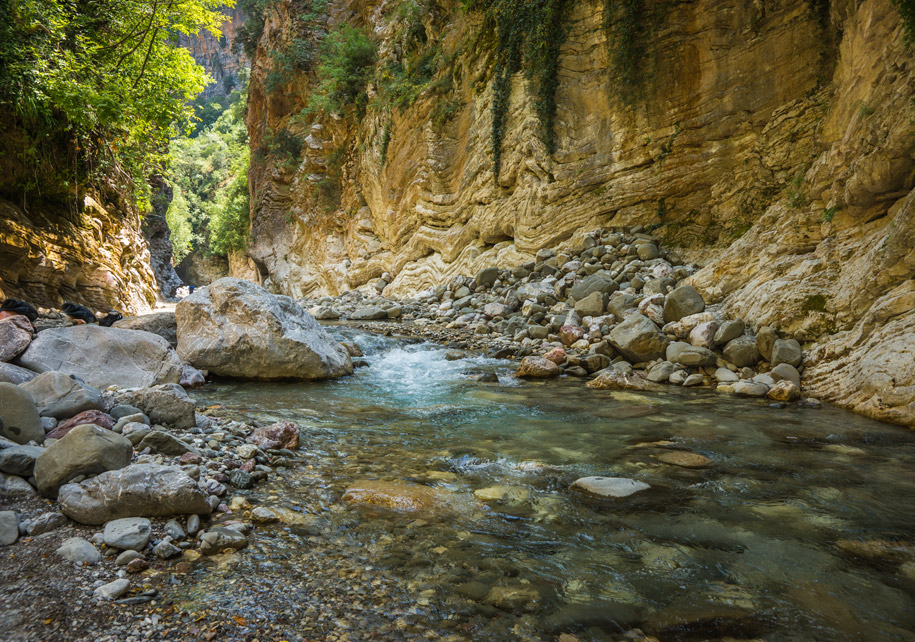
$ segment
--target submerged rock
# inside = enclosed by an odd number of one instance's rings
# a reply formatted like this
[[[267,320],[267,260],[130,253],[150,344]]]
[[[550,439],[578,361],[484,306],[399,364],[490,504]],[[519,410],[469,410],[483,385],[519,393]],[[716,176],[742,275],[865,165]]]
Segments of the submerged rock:
[[[686,468],[704,468],[712,464],[712,460],[700,454],[686,451],[670,451],[658,455],[658,460],[663,463]]]
[[[232,528],[226,527],[215,527],[206,531],[201,537],[201,552],[205,555],[211,555],[219,553],[227,549],[232,550],[236,550],[244,548],[248,545],[248,539],[246,535]]]
[[[594,476],[577,479],[569,488],[584,492],[591,495],[602,497],[613,497],[618,498],[627,497],[641,491],[647,490],[651,488],[649,484],[629,478]]]
[[[218,375],[255,379],[325,379],[349,374],[354,370],[347,351],[329,336],[301,306],[289,297],[271,294],[256,284],[233,278],[223,278],[183,299],[176,308],[178,328],[178,352],[188,363]]]
[[[594,379],[587,384],[587,387],[594,389],[623,389],[646,390],[659,390],[659,386],[633,372],[623,372],[612,367],[604,370]]]
[[[342,500],[349,503],[372,505],[402,511],[415,511],[433,508],[441,503],[441,497],[435,489],[425,486],[404,482],[393,482],[369,480],[363,480],[353,484],[343,493]]]

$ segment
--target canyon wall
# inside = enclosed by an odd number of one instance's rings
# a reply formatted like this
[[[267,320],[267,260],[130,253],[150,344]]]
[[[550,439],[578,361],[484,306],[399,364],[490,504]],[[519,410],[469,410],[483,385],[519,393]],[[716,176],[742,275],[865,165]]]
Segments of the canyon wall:
[[[236,6],[231,7],[221,6],[219,10],[228,18],[221,26],[221,34],[218,38],[206,30],[191,36],[179,34],[178,41],[179,46],[188,49],[196,62],[204,68],[214,81],[205,88],[200,97],[205,100],[218,96],[227,96],[238,86],[240,73],[247,67],[248,63],[236,40],[239,28],[244,24],[245,16],[241,9]]]
[[[10,297],[24,299],[35,305],[58,307],[67,300],[104,311],[115,309],[131,314],[147,312],[155,305],[158,291],[148,243],[142,232],[140,219],[135,208],[123,203],[102,203],[97,195],[84,194],[81,199],[66,203],[33,201],[26,207],[0,197],[0,298]]]
[[[447,0],[422,5],[421,22],[426,41],[439,45],[449,62],[436,78],[451,77],[444,95],[434,80],[407,107],[373,109],[382,88],[370,84],[368,112],[302,119],[316,75],[304,71],[279,88],[267,86],[277,52],[299,36],[292,28],[297,0],[282,0],[269,8],[252,71],[247,118],[252,147],[252,230],[249,254],[259,279],[277,291],[296,296],[335,293],[360,286],[387,272],[392,279],[384,294],[406,295],[489,265],[510,266],[528,261],[539,248],[557,245],[595,227],[644,225],[704,268],[692,279],[708,298],[756,326],[768,324],[810,346],[805,382],[812,393],[879,418],[915,425],[915,195],[915,104],[911,46],[906,44],[900,17],[889,0],[776,1],[703,0],[687,3],[646,2],[650,16],[635,69],[640,90],[635,100],[623,94],[620,67],[614,57],[614,28],[603,2],[571,2],[559,61],[554,154],[547,151],[536,114],[536,84],[521,72],[512,79],[499,178],[494,178],[491,133],[495,48],[477,11],[464,12]],[[403,25],[394,1],[353,0],[333,5],[331,22],[361,25],[378,43],[378,66],[404,56]],[[301,143],[291,156],[272,151],[279,131]]]

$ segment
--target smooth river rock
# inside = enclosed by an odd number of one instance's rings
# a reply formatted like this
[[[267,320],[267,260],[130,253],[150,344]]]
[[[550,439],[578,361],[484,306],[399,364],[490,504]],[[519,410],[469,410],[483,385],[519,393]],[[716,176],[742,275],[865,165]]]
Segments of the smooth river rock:
[[[178,330],[178,354],[195,367],[209,370],[212,374],[251,379],[324,379],[351,374],[353,367],[347,351],[329,336],[303,308],[290,297],[272,294],[254,283],[232,278],[223,278],[181,300],[176,307]]]
[[[143,411],[151,422],[170,426],[179,429],[188,429],[196,426],[195,403],[180,384],[170,383],[142,389],[120,391],[114,396],[117,403],[133,406]]]
[[[84,424],[74,428],[61,439],[50,445],[36,460],[34,472],[39,492],[46,497],[54,497],[59,487],[79,475],[85,475],[120,469],[129,464],[133,452],[131,442],[122,436],[92,424]]]
[[[99,390],[72,376],[63,372],[51,371],[41,374],[21,386],[24,390],[28,391],[35,401],[41,416],[50,417],[61,420],[67,419],[87,410],[104,410],[105,406]]]
[[[8,363],[0,362],[0,382],[5,382],[13,384],[20,384],[28,382],[36,377],[37,373],[27,369]]]
[[[180,467],[151,464],[134,464],[121,469],[102,473],[96,477],[78,484],[68,484],[61,487],[58,498],[62,512],[73,520],[86,524],[101,524],[114,519],[141,516],[166,516],[178,514],[207,514],[212,511],[206,494]]]
[[[41,444],[45,438],[45,432],[41,425],[38,411],[34,400],[27,390],[14,384],[2,382],[0,386],[0,435],[18,444],[27,444],[30,440]]]
[[[570,488],[601,497],[612,497],[619,498],[626,497],[651,488],[649,484],[628,478],[595,476],[589,476],[577,480],[571,484]]]
[[[660,389],[659,386],[633,372],[623,372],[612,367],[601,371],[597,377],[586,384],[588,388],[603,390],[609,389],[656,390]]]
[[[105,544],[111,547],[126,550],[142,551],[146,546],[151,536],[151,524],[150,520],[140,517],[124,518],[113,520],[105,524],[103,535]]]
[[[147,332],[90,325],[69,326],[41,331],[20,358],[22,365],[37,372],[58,371],[76,376],[89,385],[102,389],[112,385],[124,388],[143,388],[165,383],[179,383],[183,367],[175,350],[160,336]]]
[[[73,537],[64,541],[60,547],[55,552],[68,561],[80,564],[96,565],[101,559],[101,554],[95,546],[85,539],[80,537]]]
[[[152,333],[162,337],[173,347],[177,347],[177,325],[175,312],[171,311],[161,311],[138,316],[126,317],[114,323],[113,327],[117,328],[144,331]]]
[[[561,372],[557,364],[553,361],[544,357],[529,356],[523,358],[516,372],[516,376],[523,378],[549,378],[558,376]]]
[[[35,446],[20,445],[0,450],[0,472],[27,477],[32,476],[36,460],[44,452],[43,448]]]

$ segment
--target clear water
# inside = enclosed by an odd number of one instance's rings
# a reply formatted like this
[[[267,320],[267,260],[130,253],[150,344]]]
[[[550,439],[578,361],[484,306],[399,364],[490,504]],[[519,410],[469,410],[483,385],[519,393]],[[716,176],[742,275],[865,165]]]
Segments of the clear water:
[[[177,592],[185,608],[215,608],[239,615],[265,639],[345,639],[554,640],[565,631],[583,640],[622,640],[626,631],[637,627],[661,640],[763,639],[777,641],[915,640],[915,575],[911,566],[852,558],[835,547],[839,539],[915,540],[915,433],[836,409],[772,409],[764,402],[672,388],[662,393],[589,391],[580,380],[522,383],[511,377],[511,363],[480,358],[445,361],[444,348],[358,333],[338,326],[335,332],[360,344],[370,364],[346,379],[312,384],[227,383],[206,387],[197,397],[244,421],[294,420],[303,428],[301,460],[249,494],[251,503],[290,508],[298,523],[259,527],[250,551],[191,573]],[[346,487],[360,478],[412,482],[430,486],[443,497],[443,508],[420,513],[402,513],[341,502]],[[586,475],[628,476],[649,483],[652,489],[622,500],[595,501],[568,490],[572,481]],[[673,447],[709,456],[712,466],[696,471],[659,463],[655,457]],[[483,501],[473,491],[501,487],[502,500]],[[497,372],[500,383],[476,382],[473,373]]]

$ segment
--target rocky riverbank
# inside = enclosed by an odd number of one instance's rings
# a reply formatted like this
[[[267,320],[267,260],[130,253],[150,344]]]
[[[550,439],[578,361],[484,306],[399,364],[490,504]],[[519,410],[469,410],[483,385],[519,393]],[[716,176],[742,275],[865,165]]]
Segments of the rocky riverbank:
[[[819,402],[801,394],[805,355],[799,342],[766,326],[754,327],[752,320],[728,318],[718,306],[707,306],[700,293],[685,281],[697,271],[640,226],[625,230],[597,230],[581,238],[577,244],[539,251],[535,261],[512,269],[486,268],[472,276],[457,276],[448,283],[406,301],[380,296],[389,283],[382,277],[370,288],[302,302],[316,318],[326,320],[346,319],[368,327],[378,323],[397,322],[391,332],[421,337],[462,348],[483,350],[498,358],[520,359],[517,376],[525,378],[547,378],[563,375],[590,379],[588,387],[607,389],[652,389],[662,384],[710,388],[740,396],[767,398],[776,404],[796,402],[815,407]]]
[[[269,350],[283,349],[288,370],[304,378],[338,376],[352,370],[348,354],[290,299],[272,296],[256,286],[233,281],[233,309],[247,301],[243,328],[233,327],[205,292],[186,299],[179,311],[127,318],[112,327],[83,323],[60,312],[16,306],[26,314],[4,313],[0,325],[0,545],[6,548],[0,567],[7,604],[18,604],[3,615],[7,639],[139,639],[163,628],[144,614],[137,622],[120,610],[107,614],[96,605],[105,601],[125,606],[156,603],[157,591],[149,581],[161,573],[184,575],[203,557],[231,555],[248,546],[257,525],[289,519],[282,510],[251,506],[242,495],[296,461],[300,428],[289,421],[255,425],[220,418],[219,406],[199,407],[187,391],[204,383],[207,373],[190,364],[205,365],[228,375],[245,376],[250,363],[269,361]],[[53,609],[20,598],[42,590],[54,595],[62,607]],[[194,348],[212,347],[222,360],[213,365]],[[233,346],[231,337],[253,336],[263,341],[252,348],[249,340]],[[63,605],[86,607],[79,614]]]

